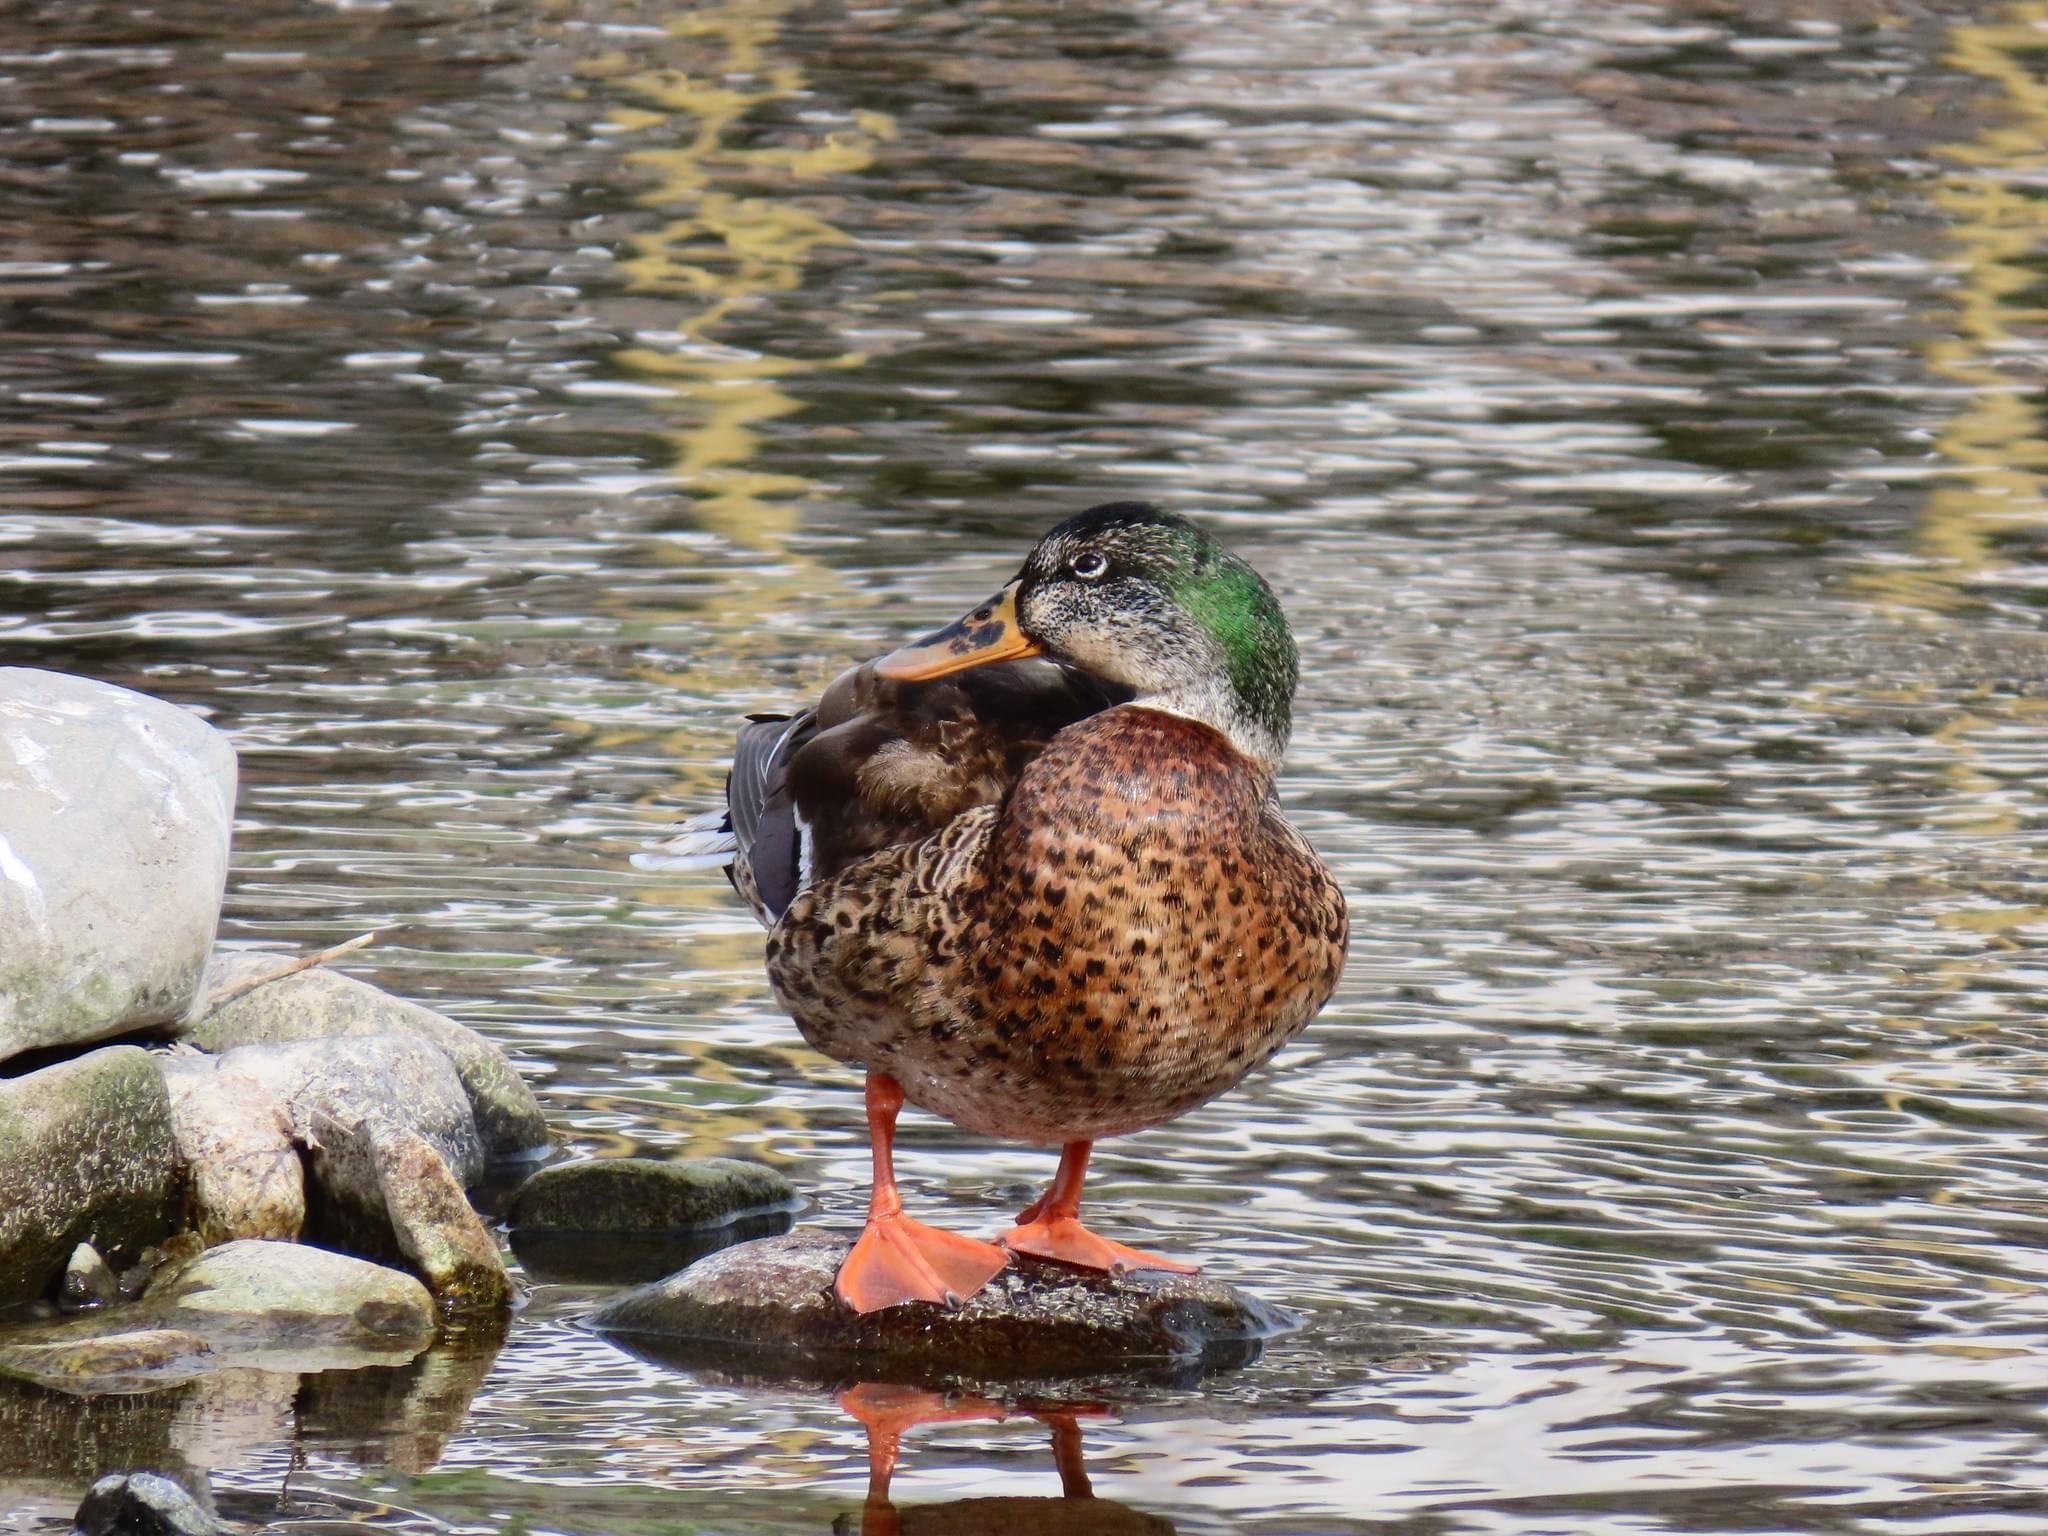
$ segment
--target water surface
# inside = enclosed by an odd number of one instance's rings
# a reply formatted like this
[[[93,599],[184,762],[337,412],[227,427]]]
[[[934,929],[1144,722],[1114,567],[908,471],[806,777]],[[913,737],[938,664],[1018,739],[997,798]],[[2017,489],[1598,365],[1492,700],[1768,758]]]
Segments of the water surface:
[[[1199,1388],[1138,1390],[1079,1422],[1093,1492],[1186,1533],[1933,1533],[2046,1531],[2043,1158],[2048,527],[2039,418],[2045,5],[1386,3],[547,4],[20,1],[0,8],[0,652],[161,693],[229,730],[244,768],[228,938],[305,949],[381,929],[354,970],[477,1026],[514,1052],[578,1151],[757,1156],[787,1170],[842,1225],[861,1213],[867,1162],[856,1076],[804,1049],[765,989],[757,933],[716,877],[655,879],[627,867],[637,842],[716,794],[736,717],[801,701],[837,669],[986,595],[1058,516],[1135,495],[1204,516],[1282,592],[1304,651],[1296,744],[1280,792],[1351,894],[1353,960],[1325,1018],[1254,1084],[1170,1127],[1101,1148],[1090,1192],[1118,1237],[1183,1252],[1308,1318],[1252,1367]],[[862,1503],[864,1437],[827,1393],[699,1378],[632,1359],[576,1326],[602,1290],[544,1283],[501,1351],[454,1349],[405,1372],[62,1408],[6,1471],[6,1530],[59,1530],[85,1482],[139,1445],[208,1470],[224,1511],[251,1522],[356,1518],[407,1530],[823,1532]],[[1059,1492],[1045,1423],[1017,1417],[919,1430],[894,1488],[900,1507]],[[1050,1174],[1051,1156],[911,1120],[901,1155],[908,1199],[934,1220],[991,1231]]]

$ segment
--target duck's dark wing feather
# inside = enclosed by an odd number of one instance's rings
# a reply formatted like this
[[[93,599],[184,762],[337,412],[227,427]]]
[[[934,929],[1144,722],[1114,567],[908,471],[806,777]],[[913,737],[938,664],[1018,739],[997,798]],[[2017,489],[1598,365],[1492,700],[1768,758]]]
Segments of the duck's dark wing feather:
[[[729,872],[735,886],[765,924],[772,925],[800,889],[804,879],[804,832],[786,785],[789,760],[815,733],[815,710],[794,716],[756,715],[740,730],[727,786],[728,811],[737,845],[737,857]]]
[[[754,715],[738,733],[724,811],[692,817],[678,835],[633,859],[643,869],[721,866],[763,925],[771,927],[802,888],[883,847],[927,837],[975,806],[1002,801],[1026,766],[1062,728],[1128,698],[1128,692],[1059,663],[1033,658],[982,666],[931,682],[896,682],[876,677],[872,661],[845,671],[827,688],[817,708],[794,716]]]
[[[637,867],[652,870],[721,868],[764,925],[771,925],[802,885],[801,837],[785,782],[788,757],[813,735],[814,710],[794,717],[769,714],[753,715],[739,733],[727,782],[725,808],[687,818],[675,835],[631,857]]]

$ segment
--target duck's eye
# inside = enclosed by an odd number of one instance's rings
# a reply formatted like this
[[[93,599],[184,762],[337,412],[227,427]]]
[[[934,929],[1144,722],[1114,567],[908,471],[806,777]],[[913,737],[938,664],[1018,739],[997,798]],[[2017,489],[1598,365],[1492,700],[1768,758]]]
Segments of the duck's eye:
[[[1085,581],[1098,580],[1108,572],[1109,562],[1106,556],[1096,551],[1089,551],[1076,555],[1069,563],[1069,570],[1076,577]]]

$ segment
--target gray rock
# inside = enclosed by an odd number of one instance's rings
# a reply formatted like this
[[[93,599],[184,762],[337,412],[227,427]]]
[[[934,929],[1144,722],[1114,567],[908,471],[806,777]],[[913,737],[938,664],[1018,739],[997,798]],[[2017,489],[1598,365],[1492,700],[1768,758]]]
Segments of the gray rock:
[[[383,1209],[380,1179],[363,1132],[376,1127],[412,1130],[429,1140],[465,1186],[480,1177],[486,1162],[467,1096],[448,1058],[428,1041],[402,1034],[252,1045],[235,1048],[217,1059],[213,1070],[226,1092],[250,1105],[267,1099],[276,1106],[288,1138],[309,1150],[314,1176],[329,1197],[377,1217]]]
[[[241,1238],[297,1239],[306,1227],[306,1204],[303,1166],[289,1113],[271,1085],[252,1075],[222,1070],[222,1059],[195,1053],[158,1054],[157,1060],[168,1093],[177,1157],[185,1172],[189,1220],[206,1245],[216,1245]]]
[[[65,1311],[90,1311],[106,1305],[118,1298],[119,1281],[111,1267],[90,1243],[80,1243],[74,1250],[62,1277],[59,1292],[59,1305]]]
[[[225,738],[197,716],[160,700],[97,681],[26,668],[0,668],[0,980],[0,1060],[34,1048],[83,1042],[183,1017],[198,994],[217,925],[226,875],[236,787],[236,758]]]
[[[436,1324],[433,1300],[411,1275],[346,1255],[290,1243],[243,1241],[220,1246],[160,1272],[146,1295],[134,1304],[72,1321],[20,1328],[0,1334],[0,1374],[87,1397],[109,1391],[143,1391],[226,1367],[298,1372],[404,1363],[431,1342]]]
[[[495,1239],[467,1200],[462,1186],[434,1146],[415,1132],[379,1126],[370,1132],[370,1148],[388,1215],[401,1252],[448,1312],[496,1312],[511,1306],[517,1296]]]
[[[174,1110],[180,1156],[187,1168],[192,1218],[205,1241],[312,1236],[376,1258],[409,1261],[451,1310],[493,1309],[507,1305],[513,1292],[495,1241],[462,1194],[485,1166],[468,1099],[453,1066],[433,1044],[412,1035],[393,1035],[240,1046],[217,1058],[186,1050],[159,1057]]]
[[[178,1268],[161,1273],[132,1311],[162,1327],[185,1327],[210,1334],[217,1350],[227,1343],[243,1356],[237,1363],[248,1367],[250,1353],[306,1346],[385,1352],[404,1348],[407,1359],[432,1337],[436,1321],[431,1299],[413,1276],[348,1255],[289,1243],[241,1241],[210,1249]]]
[[[749,1375],[787,1373],[805,1377],[967,1385],[1132,1377],[1155,1380],[1188,1380],[1256,1357],[1262,1340],[1294,1325],[1290,1314],[1211,1279],[1154,1272],[1108,1277],[1021,1258],[957,1311],[918,1302],[860,1316],[846,1309],[832,1293],[832,1283],[854,1235],[802,1227],[794,1232],[725,1249],[662,1281],[627,1294],[600,1309],[590,1320],[597,1330],[630,1340],[635,1350],[670,1362]]]
[[[672,1162],[641,1158],[595,1158],[560,1164],[537,1171],[513,1196],[507,1215],[511,1227],[521,1231],[650,1234],[720,1226],[742,1217],[793,1209],[802,1202],[787,1178],[765,1165],[733,1159],[709,1158]]]
[[[73,1536],[219,1536],[223,1526],[180,1483],[157,1472],[111,1473],[94,1484],[76,1513]]]
[[[361,1036],[414,1035],[436,1044],[454,1065],[469,1098],[486,1153],[493,1157],[530,1153],[550,1143],[541,1107],[513,1065],[494,1044],[446,1017],[325,967],[313,967],[256,987],[184,1028],[180,1037],[203,1050],[219,1053],[244,1044]],[[263,953],[220,951],[207,968],[209,994],[253,979],[277,968],[279,957]]]
[[[79,1059],[0,1082],[0,1277],[0,1306],[45,1295],[79,1242],[91,1241],[101,1252],[125,1261],[144,1245],[161,1240],[171,1229],[174,1174],[169,1105],[162,1080],[149,1054],[132,1046],[98,1049]]]

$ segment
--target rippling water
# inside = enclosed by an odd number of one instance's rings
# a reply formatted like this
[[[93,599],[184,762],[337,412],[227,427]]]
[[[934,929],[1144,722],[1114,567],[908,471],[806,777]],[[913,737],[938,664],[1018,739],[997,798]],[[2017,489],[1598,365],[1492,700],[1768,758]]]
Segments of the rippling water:
[[[1089,502],[1138,495],[1206,515],[1284,594],[1305,653],[1298,739],[1281,793],[1352,893],[1354,958],[1326,1018],[1255,1084],[1171,1127],[1102,1148],[1093,1190],[1122,1238],[1180,1250],[1309,1318],[1253,1367],[1199,1389],[1139,1391],[1081,1422],[1094,1493],[1187,1533],[2048,1532],[2045,1166],[2048,507],[2040,484],[2047,5],[1587,4],[1571,0],[883,4],[478,0],[105,4],[0,4],[0,645],[8,659],[101,675],[202,709],[233,735],[245,766],[229,937],[309,948],[379,927],[362,973],[477,1025],[513,1049],[581,1150],[749,1154],[788,1168],[836,1223],[858,1218],[867,1170],[855,1077],[803,1049],[765,990],[757,934],[716,878],[650,879],[626,853],[717,788],[736,715],[799,700],[839,667],[986,594],[1046,524]],[[501,1353],[453,1351],[392,1379],[326,1378],[50,1411],[48,1444],[3,1453],[8,1529],[51,1529],[120,1446],[209,1469],[223,1508],[247,1520],[359,1518],[404,1529],[823,1531],[862,1502],[862,1433],[825,1395],[643,1365],[575,1327],[597,1291],[544,1285]],[[1045,1424],[1016,1418],[919,1430],[894,1490],[905,1515],[950,1530],[944,1500],[1057,1493]],[[917,1120],[902,1153],[910,1198],[956,1226],[992,1229],[1049,1173],[1049,1156]]]

